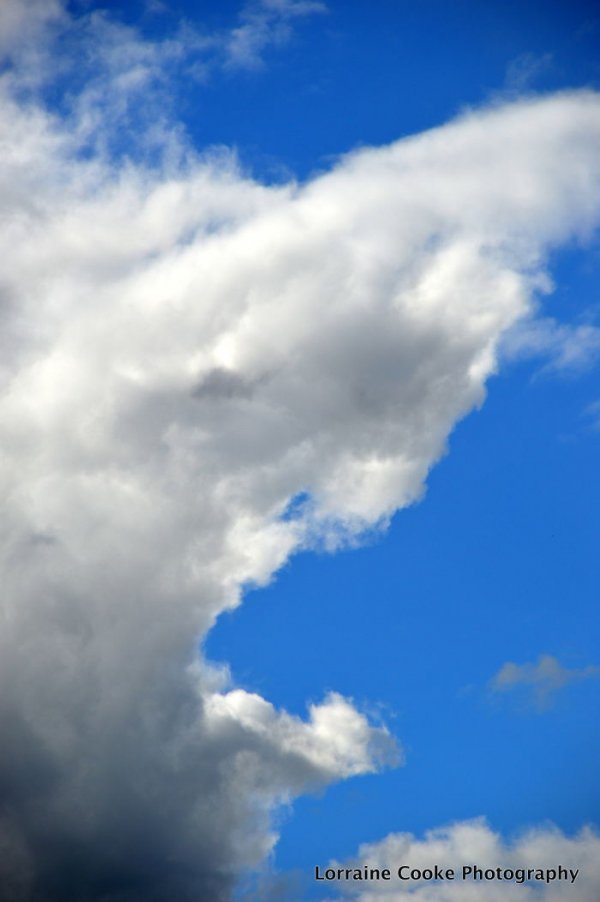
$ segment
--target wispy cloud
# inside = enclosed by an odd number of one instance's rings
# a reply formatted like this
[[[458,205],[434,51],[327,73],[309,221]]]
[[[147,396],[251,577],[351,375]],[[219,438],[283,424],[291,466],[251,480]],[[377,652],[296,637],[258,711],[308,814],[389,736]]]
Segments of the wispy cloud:
[[[286,44],[292,36],[294,23],[300,18],[316,14],[322,14],[328,10],[325,3],[308,0],[256,0],[245,6],[240,16],[240,23],[224,37],[225,59],[227,66],[233,69],[255,69],[264,66],[264,53],[271,46],[277,47]]]
[[[591,665],[580,669],[564,667],[556,658],[550,655],[541,655],[536,663],[526,663],[521,665],[511,662],[505,663],[490,682],[490,689],[496,693],[504,693],[524,689],[530,694],[537,709],[542,710],[548,707],[552,702],[556,693],[561,689],[573,683],[591,679],[600,678],[600,667]]]
[[[584,416],[588,419],[588,427],[595,431],[600,431],[600,400],[597,400],[588,405],[583,412]]]
[[[551,53],[537,54],[530,52],[521,54],[513,59],[507,67],[505,79],[505,90],[509,93],[521,94],[534,88],[537,81],[551,70],[553,65],[553,57]]]
[[[591,323],[582,323],[578,324],[562,323],[553,318],[540,316],[523,320],[507,333],[502,342],[502,356],[508,360],[522,360],[540,358],[543,362],[539,373],[562,373],[575,374],[587,371],[595,365],[600,357],[600,328]]]
[[[182,128],[175,115],[180,90],[191,82],[200,85],[220,76],[243,78],[246,71],[264,68],[270,52],[288,43],[302,20],[314,14],[326,12],[325,4],[298,0],[256,0],[243,6],[228,26],[208,30],[187,20],[177,20],[167,6],[154,10],[166,20],[161,37],[145,37],[136,26],[124,23],[102,8],[74,15],[66,0],[4,0],[0,5],[0,65],[5,67],[0,79],[8,90],[24,102],[37,103],[50,93],[56,111],[64,118],[84,154],[142,158],[154,163],[158,156],[182,165]]]
[[[123,97],[129,91],[156,89],[160,82],[178,72],[180,77],[202,81],[223,70],[254,70],[264,67],[268,52],[288,44],[303,19],[327,12],[327,5],[311,0],[254,0],[243,5],[229,26],[207,30],[186,20],[175,20],[168,36],[152,39],[142,36],[135,26],[121,22],[105,10],[81,11],[78,16],[71,13],[65,0],[4,0],[0,7],[0,61],[9,59],[18,69],[20,85],[38,86],[53,76],[76,73],[80,84],[87,83],[86,90],[90,92],[90,80],[112,79],[112,91]],[[167,5],[157,4],[153,12],[162,13],[167,22],[173,22],[174,18]]]

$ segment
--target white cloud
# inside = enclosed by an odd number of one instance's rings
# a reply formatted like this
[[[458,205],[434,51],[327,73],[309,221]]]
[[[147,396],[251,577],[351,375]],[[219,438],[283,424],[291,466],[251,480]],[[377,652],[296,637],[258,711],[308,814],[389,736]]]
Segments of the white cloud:
[[[292,33],[292,23],[301,17],[327,11],[326,4],[313,0],[258,0],[246,5],[240,16],[240,24],[231,30],[225,42],[227,66],[234,69],[256,69],[263,65],[263,55],[268,46],[280,46],[288,42]]]
[[[509,360],[514,360],[540,357],[547,359],[540,372],[580,372],[593,367],[600,355],[600,328],[590,323],[575,324],[561,323],[554,318],[539,316],[520,322],[507,333],[502,345],[503,356]]]
[[[0,55],[11,55],[16,51],[20,51],[25,47],[30,47],[37,42],[42,34],[46,33],[49,27],[65,23],[64,3],[59,0],[5,0],[0,6]]]
[[[600,427],[600,401],[595,401],[584,408],[583,414],[589,419],[589,427],[596,432]]]
[[[342,863],[342,867],[359,867],[388,868],[391,872],[389,881],[342,881],[335,884],[345,897],[367,902],[413,900],[417,902],[540,902],[596,902],[600,894],[600,837],[587,827],[571,838],[550,825],[529,830],[510,842],[489,827],[482,818],[428,831],[422,840],[409,833],[391,834],[380,842],[361,846],[355,859]],[[421,871],[439,866],[441,870],[454,869],[455,880],[434,881],[425,879],[400,881],[397,876],[398,867],[408,865]],[[569,875],[560,880],[533,879],[530,883],[518,882],[528,870],[557,871],[559,865],[568,871],[579,871],[573,883]],[[473,879],[473,872],[468,872],[463,881],[462,866],[505,872],[509,871],[508,879]],[[339,867],[339,863],[333,862],[330,866]]]
[[[144,38],[135,27],[109,15],[109,7],[92,8],[88,13],[83,5],[78,15],[70,13],[66,0],[4,0],[0,6],[0,62],[9,62],[17,69],[19,90],[37,88],[52,79],[63,80],[57,93],[66,102],[74,98],[80,119],[85,108],[89,116],[95,113],[93,123],[87,122],[88,130],[105,126],[114,127],[113,118],[135,117],[137,125],[143,118],[140,101],[151,104],[146,116],[148,122],[157,117],[163,118],[174,100],[164,86],[178,79],[205,81],[217,72],[253,70],[264,67],[268,52],[288,43],[304,18],[327,12],[326,4],[313,0],[257,0],[244,4],[229,26],[209,31],[189,21],[179,21],[164,38]],[[167,26],[174,18],[167,5],[158,4],[148,11],[163,15]],[[85,87],[72,98],[73,84],[64,85],[65,75]]]
[[[143,162],[145,137],[116,163],[103,137],[129,80],[95,79],[63,119],[22,97],[15,73],[0,82],[1,322],[0,481],[4,502],[0,531],[3,630],[0,645],[1,784],[7,788],[3,819],[2,885],[66,900],[79,897],[132,899],[225,899],[241,868],[259,863],[275,841],[270,816],[274,806],[334,780],[373,770],[396,754],[388,731],[369,722],[349,701],[332,694],[302,721],[233,686],[197,658],[197,645],[220,612],[239,604],[243,585],[266,583],[296,549],[351,541],[418,497],[457,420],[482,403],[501,334],[527,311],[549,247],[592,228],[600,213],[600,102],[594,93],[567,94],[477,113],[420,137],[348,155],[329,173],[307,184],[266,187],[240,175],[229,155],[168,154],[153,166]],[[293,516],[282,518],[292,499],[306,496]],[[128,39],[113,59],[132,59]]]
[[[490,682],[490,688],[495,692],[507,692],[522,688],[526,689],[532,692],[536,707],[543,710],[551,702],[555,693],[562,688],[574,682],[600,677],[600,667],[591,665],[583,668],[566,668],[554,657],[550,655],[541,655],[536,663],[527,663],[519,665],[510,661],[504,664]]]
[[[512,60],[507,67],[505,79],[506,91],[510,93],[521,94],[531,89],[534,84],[553,67],[553,57],[551,53],[538,54],[527,52],[519,55]]]

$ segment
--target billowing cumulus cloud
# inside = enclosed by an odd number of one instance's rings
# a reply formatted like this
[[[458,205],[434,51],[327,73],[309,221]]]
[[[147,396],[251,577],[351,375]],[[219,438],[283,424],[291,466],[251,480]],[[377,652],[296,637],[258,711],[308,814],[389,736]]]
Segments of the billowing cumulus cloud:
[[[336,884],[345,899],[350,898],[365,902],[414,900],[418,902],[519,902],[595,902],[600,895],[600,836],[587,827],[572,837],[551,826],[529,830],[508,842],[482,819],[475,819],[428,831],[422,840],[409,833],[391,834],[380,842],[362,845],[355,860],[329,865],[335,868],[361,868],[390,869],[390,880],[343,880]],[[441,879],[429,879],[436,865],[446,875]],[[407,879],[399,880],[398,869],[408,865],[401,873]],[[447,869],[453,870],[454,878],[448,878]]]
[[[1,887],[4,899],[226,900],[239,872],[263,861],[276,839],[269,814],[299,794],[398,761],[400,752],[384,726],[371,724],[348,700],[331,693],[302,720],[233,685],[198,654],[198,644],[221,612],[239,605],[245,585],[264,585],[295,550],[351,542],[421,496],[428,471],[444,452],[454,423],[483,402],[501,334],[526,313],[543,276],[545,253],[561,242],[591,233],[600,212],[600,100],[593,93],[565,94],[468,115],[440,129],[381,148],[355,152],[306,185],[263,186],[240,173],[230,155],[166,150],[161,163],[138,162],[134,146],[114,160],[104,139],[120,92],[130,90],[122,66],[61,116],[47,111],[13,70],[0,81],[0,227],[2,356],[0,378],[2,630],[0,656]],[[61,9],[50,3],[30,6],[50,11],[54,29]]]

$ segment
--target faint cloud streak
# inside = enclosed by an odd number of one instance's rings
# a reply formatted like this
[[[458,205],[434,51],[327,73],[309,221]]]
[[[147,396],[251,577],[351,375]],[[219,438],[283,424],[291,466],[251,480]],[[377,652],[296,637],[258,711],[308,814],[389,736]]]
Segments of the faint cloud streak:
[[[592,665],[579,669],[575,668],[571,669],[564,667],[553,655],[541,655],[536,663],[527,663],[520,665],[513,662],[506,662],[488,684],[494,693],[503,693],[524,689],[531,693],[535,709],[542,711],[551,706],[558,691],[571,684],[600,677],[600,667]]]
[[[600,355],[600,328],[590,323],[562,323],[551,317],[525,318],[507,332],[502,341],[501,354],[505,360],[514,361],[539,358],[546,359],[539,371],[540,375],[552,373],[573,374],[582,373],[594,367]]]

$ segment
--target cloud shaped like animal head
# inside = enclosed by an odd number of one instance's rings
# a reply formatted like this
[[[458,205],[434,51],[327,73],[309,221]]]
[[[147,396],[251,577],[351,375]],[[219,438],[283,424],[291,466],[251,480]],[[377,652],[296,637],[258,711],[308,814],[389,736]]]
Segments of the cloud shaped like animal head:
[[[3,579],[0,699],[3,742],[0,781],[10,789],[3,817],[5,885],[60,898],[107,898],[116,886],[121,898],[226,898],[239,869],[259,863],[275,842],[268,815],[274,805],[333,780],[369,771],[395,756],[391,737],[339,696],[331,695],[303,722],[234,687],[200,659],[196,645],[221,612],[238,604],[245,584],[265,584],[296,549],[352,540],[420,497],[428,471],[440,456],[455,422],[483,401],[500,337],[527,310],[549,248],[593,227],[600,210],[600,102],[594,93],[569,94],[472,114],[438,130],[379,149],[363,149],[304,186],[266,187],[242,176],[230,162],[190,157],[160,170],[81,155],[78,134],[42,108],[20,103],[5,80],[0,111],[4,164],[0,171],[2,306],[5,345],[0,402],[1,477],[5,509],[0,527]]]

